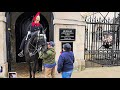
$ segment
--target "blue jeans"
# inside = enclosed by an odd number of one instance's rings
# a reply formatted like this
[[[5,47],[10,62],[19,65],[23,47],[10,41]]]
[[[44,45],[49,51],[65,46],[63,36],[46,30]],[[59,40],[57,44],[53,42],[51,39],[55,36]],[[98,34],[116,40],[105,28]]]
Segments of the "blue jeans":
[[[70,78],[72,74],[73,70],[69,70],[71,71],[63,72],[62,73],[62,78]]]

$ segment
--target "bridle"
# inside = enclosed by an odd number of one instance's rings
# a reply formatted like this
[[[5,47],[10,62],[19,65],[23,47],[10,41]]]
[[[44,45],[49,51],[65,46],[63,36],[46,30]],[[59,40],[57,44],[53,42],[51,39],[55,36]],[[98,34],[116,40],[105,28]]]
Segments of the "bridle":
[[[39,40],[43,40],[41,39],[45,40],[46,43],[46,38],[45,33],[41,34],[40,35],[40,31],[37,31],[37,41],[35,47],[32,43],[32,42],[29,43],[35,50],[32,52],[31,53],[29,49],[28,52],[30,56],[30,57],[41,51],[43,46],[41,45],[43,44],[37,45],[39,44]],[[36,38],[36,37],[35,36],[35,38]],[[29,38],[29,40],[30,40],[30,39]],[[40,41],[40,43],[41,43],[41,42]]]

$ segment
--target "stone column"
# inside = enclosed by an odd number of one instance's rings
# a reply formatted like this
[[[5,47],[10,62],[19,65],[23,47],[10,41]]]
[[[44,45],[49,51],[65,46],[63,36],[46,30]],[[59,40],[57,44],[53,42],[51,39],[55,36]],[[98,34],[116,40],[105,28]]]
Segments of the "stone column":
[[[7,77],[8,73],[8,67],[7,58],[6,54],[7,56],[6,47],[6,21],[5,12],[0,12],[0,66],[2,66],[3,70],[4,71],[0,72],[0,78],[3,78]]]
[[[85,31],[85,23],[82,23],[81,21],[80,25],[77,26],[76,35],[76,43],[75,41],[73,48],[74,46],[75,54],[74,52],[75,56],[76,60],[75,58],[76,62],[75,60],[75,66],[78,71],[81,71],[85,69],[85,65],[84,54],[84,45]]]

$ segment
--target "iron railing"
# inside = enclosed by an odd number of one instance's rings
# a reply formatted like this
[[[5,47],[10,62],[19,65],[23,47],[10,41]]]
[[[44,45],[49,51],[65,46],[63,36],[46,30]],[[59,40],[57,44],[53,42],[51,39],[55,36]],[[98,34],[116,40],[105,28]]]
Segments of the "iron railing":
[[[120,43],[120,36],[119,38],[120,32],[119,25],[120,20],[118,20],[120,17],[120,16],[119,16],[116,21],[116,18],[113,18],[112,20],[108,18],[109,19],[94,18],[90,17],[89,20],[86,20],[86,24],[87,22],[85,29],[85,50],[84,48],[85,52],[84,56],[86,63],[86,67],[104,66],[113,66],[117,65],[116,66],[120,65],[120,46],[119,41]],[[111,34],[112,40],[109,36],[108,41],[111,39],[111,45],[106,43],[104,46],[104,42],[103,38],[106,36],[108,37],[109,34],[110,36]],[[107,39],[106,37],[105,39]],[[107,45],[109,46],[106,46]]]

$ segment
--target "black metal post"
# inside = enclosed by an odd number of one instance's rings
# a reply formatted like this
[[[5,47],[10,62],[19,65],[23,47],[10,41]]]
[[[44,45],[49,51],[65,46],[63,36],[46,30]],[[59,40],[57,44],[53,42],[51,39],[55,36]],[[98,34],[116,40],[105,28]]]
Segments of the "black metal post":
[[[115,42],[115,25],[112,25],[113,29],[112,27],[112,36],[113,38],[112,43],[113,43],[111,51],[111,65],[115,64],[114,63],[114,54],[115,44],[114,46]],[[113,24],[115,24],[115,20],[116,12],[114,12]]]
[[[11,35],[10,28],[10,12],[6,12],[6,16],[5,14],[6,18],[6,44],[7,50],[6,48],[7,52],[6,50],[7,54],[7,56],[8,68],[8,72],[12,71],[11,70],[11,44],[10,39]]]

